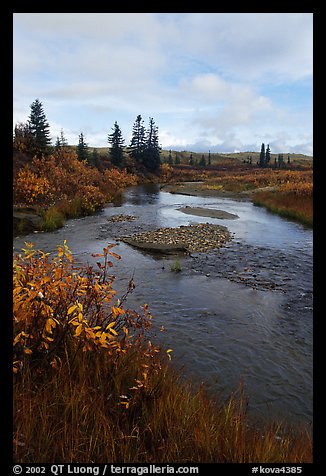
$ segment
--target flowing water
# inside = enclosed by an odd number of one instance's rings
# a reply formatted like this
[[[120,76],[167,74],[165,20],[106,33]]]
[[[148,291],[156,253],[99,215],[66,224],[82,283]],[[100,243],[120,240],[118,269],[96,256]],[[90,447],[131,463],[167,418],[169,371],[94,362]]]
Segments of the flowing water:
[[[137,310],[146,302],[154,315],[153,340],[158,340],[167,348],[173,348],[173,361],[182,368],[182,372],[197,382],[203,382],[211,394],[219,393],[226,396],[238,388],[241,378],[249,401],[249,411],[256,417],[282,419],[295,423],[312,421],[312,255],[312,230],[269,213],[265,209],[253,206],[251,202],[219,198],[201,198],[162,192],[157,184],[128,188],[119,202],[106,208],[96,215],[68,221],[63,228],[54,232],[33,234],[14,239],[14,249],[19,250],[27,240],[45,251],[53,251],[65,238],[77,262],[92,262],[91,253],[99,253],[109,243],[119,243],[114,250],[122,256],[113,269],[116,276],[115,288],[121,293],[125,290],[130,277],[134,277],[136,289],[128,298],[128,307]],[[159,227],[170,227],[207,222],[228,226],[233,238],[223,249],[177,257],[156,255],[135,249],[119,241],[119,237]],[[187,206],[221,209],[238,215],[239,219],[227,220],[204,218],[185,214],[177,209]],[[133,215],[137,218],[133,221],[111,222],[110,217],[117,214]],[[177,273],[170,271],[177,258],[182,271]],[[166,328],[164,333],[158,332],[162,325]]]

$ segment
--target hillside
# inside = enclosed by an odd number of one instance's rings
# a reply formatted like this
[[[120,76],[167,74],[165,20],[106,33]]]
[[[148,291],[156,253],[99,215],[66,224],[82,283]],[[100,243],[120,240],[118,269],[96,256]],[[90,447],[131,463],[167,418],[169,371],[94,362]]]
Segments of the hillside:
[[[231,163],[242,162],[248,159],[248,156],[251,156],[253,164],[259,160],[260,152],[254,152],[246,151],[248,152],[226,153],[210,153],[211,161],[211,165],[218,165],[225,162]],[[196,152],[186,151],[176,151],[172,150],[171,153],[173,161],[174,163],[176,156],[180,159],[181,163],[189,163],[190,157],[192,153],[193,161],[197,162],[201,161],[203,154],[207,163],[209,154],[209,153]],[[284,159],[286,162],[289,155],[291,163],[302,164],[307,164],[313,162],[313,157],[302,154],[287,153],[283,153]],[[161,154],[163,161],[168,161],[170,152],[169,150],[162,150]],[[271,161],[274,162],[275,158],[277,159],[278,155],[271,153]]]
[[[240,161],[247,160],[248,156],[251,156],[253,162],[257,162],[259,160],[260,152],[244,151],[245,152],[223,153],[211,153],[211,160],[212,164],[217,164],[223,161]],[[209,153],[186,151],[187,150],[181,151],[162,149],[161,154],[163,161],[167,161],[169,157],[170,151],[174,162],[176,155],[181,159],[181,163],[188,163],[191,153],[194,160],[198,161],[204,156],[207,161]],[[286,160],[289,155],[291,162],[302,163],[312,162],[314,157],[302,154],[283,152],[284,160]],[[107,155],[109,151],[110,147],[93,147],[89,146],[90,151],[96,149],[100,156]],[[272,161],[279,156],[277,154],[271,153],[271,157]],[[71,149],[75,150],[76,146],[71,145]]]

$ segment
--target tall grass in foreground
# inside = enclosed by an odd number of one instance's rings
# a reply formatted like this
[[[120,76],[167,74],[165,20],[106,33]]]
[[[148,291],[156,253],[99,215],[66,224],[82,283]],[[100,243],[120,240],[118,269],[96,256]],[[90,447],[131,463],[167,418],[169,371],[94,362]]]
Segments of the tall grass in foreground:
[[[143,316],[123,308],[124,296],[118,301],[112,288],[113,278],[107,273],[111,265],[110,256],[119,256],[104,248],[104,264],[98,263],[98,272],[90,267],[76,269],[66,243],[58,248],[57,257],[51,259],[47,254],[35,250],[28,244],[23,254],[14,259],[14,458],[16,462],[58,463],[77,462],[95,463],[178,462],[310,462],[312,458],[312,442],[308,428],[293,433],[278,423],[258,428],[247,420],[245,399],[241,388],[225,402],[208,399],[203,388],[184,382],[173,368],[165,352],[154,346],[145,335],[152,319],[145,305]]]
[[[38,382],[31,372],[26,372],[21,382],[15,384],[15,462],[117,462],[121,463],[154,462],[310,462],[312,457],[312,441],[307,429],[292,435],[280,425],[274,424],[259,430],[251,426],[247,419],[244,399],[241,393],[233,396],[225,403],[215,403],[206,397],[203,390],[181,382],[170,366],[165,365],[135,403],[127,409],[119,403],[121,395],[128,392],[128,388],[139,371],[141,356],[137,355],[123,356],[114,371],[106,356],[80,354],[71,369],[66,361],[59,371]]]

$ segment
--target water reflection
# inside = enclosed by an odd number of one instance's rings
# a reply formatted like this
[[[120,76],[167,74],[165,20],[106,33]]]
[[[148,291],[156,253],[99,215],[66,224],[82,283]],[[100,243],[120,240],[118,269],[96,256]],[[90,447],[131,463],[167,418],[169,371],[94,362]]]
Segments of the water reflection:
[[[149,254],[120,243],[116,250],[123,258],[115,264],[114,273],[117,277],[115,287],[119,293],[124,291],[133,273],[137,288],[129,298],[128,305],[137,310],[146,302],[154,315],[154,331],[164,344],[173,348],[175,361],[182,365],[185,372],[198,381],[204,381],[212,392],[222,391],[228,394],[238,386],[240,378],[244,376],[246,389],[250,399],[250,411],[263,415],[281,416],[299,421],[312,419],[312,310],[307,304],[312,292],[312,232],[299,225],[287,221],[247,202],[238,202],[228,199],[201,198],[161,192],[157,184],[129,188],[118,203],[93,216],[67,222],[63,228],[52,233],[40,233],[14,239],[14,245],[17,250],[24,246],[24,241],[30,241],[45,251],[53,251],[65,238],[77,262],[92,261],[91,253],[98,253],[109,243],[115,242],[117,231],[128,234],[132,228],[137,231],[154,227],[176,226],[205,222],[223,224],[234,234],[234,241],[222,252],[213,256],[214,269],[228,265],[233,254],[235,263],[245,254],[249,262],[258,264],[262,275],[273,276],[287,284],[282,292],[259,290],[211,275],[189,274],[189,258],[179,258],[183,272],[177,274],[169,272],[175,258]],[[238,220],[221,220],[182,214],[178,209],[186,205],[221,209],[239,216]],[[113,226],[108,219],[114,214],[129,214],[138,218],[130,224],[122,222]],[[162,324],[168,330],[163,334],[157,331]]]
[[[160,189],[158,184],[146,184],[144,185],[140,185],[136,187],[132,187],[127,190],[123,195],[123,201],[121,205],[125,205],[126,206],[130,205],[134,205],[138,206],[146,204],[147,205],[151,205],[159,201],[161,196],[160,195]]]

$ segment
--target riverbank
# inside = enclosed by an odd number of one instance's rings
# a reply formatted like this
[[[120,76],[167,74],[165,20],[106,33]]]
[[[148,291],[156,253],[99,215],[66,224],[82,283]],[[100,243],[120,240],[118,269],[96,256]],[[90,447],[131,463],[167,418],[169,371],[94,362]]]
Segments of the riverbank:
[[[106,257],[120,258],[107,247],[103,249],[103,262],[97,271],[89,266],[75,267],[72,254],[65,242],[58,249],[57,256],[50,260],[46,254],[36,251],[31,244],[14,262],[14,440],[14,461],[20,463],[43,462],[114,463],[209,463],[303,463],[312,461],[312,439],[308,428],[293,430],[278,422],[257,425],[248,419],[246,396],[242,386],[227,399],[209,398],[203,385],[199,387],[186,382],[170,364],[172,349],[158,348],[148,333],[152,320],[147,304],[143,306],[143,315],[125,309],[112,288],[111,263]],[[32,318],[36,313],[40,316],[38,321]]]
[[[164,192],[168,192],[174,194],[179,194],[189,196],[196,196],[206,198],[216,197],[223,198],[230,198],[234,200],[248,200],[252,194],[252,191],[234,191],[226,190],[222,188],[214,189],[208,189],[204,182],[199,183],[197,182],[192,183],[190,182],[183,183],[182,181],[177,183],[169,184],[163,184],[160,189]]]
[[[43,221],[41,216],[37,212],[36,208],[32,207],[14,207],[13,212],[13,237],[15,237],[33,232],[42,230],[42,225]]]
[[[283,171],[284,175],[277,176],[278,170],[275,177],[269,172],[261,170],[262,174],[257,176],[245,175],[240,175],[211,178],[203,182],[180,182],[172,184],[165,184],[161,186],[161,190],[169,193],[208,198],[228,198],[239,201],[252,201],[254,205],[265,207],[270,212],[312,228],[313,224],[312,177],[306,172],[300,176],[300,172],[289,172]]]
[[[76,154],[63,150],[58,151],[47,157],[35,158],[16,170],[13,183],[13,201],[14,209],[13,232],[15,236],[33,231],[53,231],[62,227],[67,219],[91,215],[100,210],[119,196],[126,187],[138,184],[140,178],[132,173],[112,167],[101,170],[95,167],[90,166],[84,161],[79,161]]]

